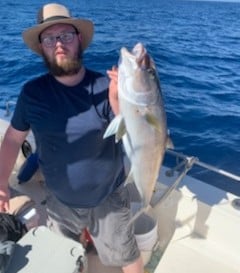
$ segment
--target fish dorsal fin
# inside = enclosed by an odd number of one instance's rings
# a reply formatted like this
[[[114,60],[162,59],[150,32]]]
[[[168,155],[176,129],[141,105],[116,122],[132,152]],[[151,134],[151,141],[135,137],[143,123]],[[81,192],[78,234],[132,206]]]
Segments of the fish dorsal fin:
[[[123,136],[126,132],[125,123],[123,117],[121,115],[117,115],[111,122],[107,128],[103,136],[104,139],[110,136],[115,135],[115,141],[118,142]]]
[[[169,136],[167,137],[166,148],[169,149],[174,149],[174,145],[170,137]]]

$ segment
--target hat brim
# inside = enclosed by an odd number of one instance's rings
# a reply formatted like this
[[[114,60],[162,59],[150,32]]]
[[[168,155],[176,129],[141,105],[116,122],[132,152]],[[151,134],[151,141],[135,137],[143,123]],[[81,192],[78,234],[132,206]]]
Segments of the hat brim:
[[[40,55],[42,55],[42,52],[39,45],[39,35],[40,35],[42,31],[51,26],[57,24],[70,24],[74,26],[81,34],[82,38],[82,50],[85,50],[88,46],[91,43],[94,31],[94,27],[92,21],[84,19],[68,18],[64,19],[60,19],[43,23],[36,26],[28,29],[26,30],[22,33],[23,39],[26,44],[29,48],[35,52]]]

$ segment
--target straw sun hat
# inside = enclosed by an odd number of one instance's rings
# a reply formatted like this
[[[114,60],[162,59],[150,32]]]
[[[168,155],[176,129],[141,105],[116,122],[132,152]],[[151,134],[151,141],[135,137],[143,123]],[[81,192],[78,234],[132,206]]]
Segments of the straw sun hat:
[[[35,52],[40,55],[42,54],[39,45],[39,36],[43,30],[53,25],[60,23],[73,25],[81,34],[82,38],[82,48],[83,50],[87,48],[91,41],[93,36],[94,29],[92,21],[84,19],[79,19],[71,17],[69,10],[64,6],[59,4],[51,3],[52,4],[47,4],[42,7],[39,11],[37,18],[37,25],[28,29],[23,32],[23,39],[27,46]]]

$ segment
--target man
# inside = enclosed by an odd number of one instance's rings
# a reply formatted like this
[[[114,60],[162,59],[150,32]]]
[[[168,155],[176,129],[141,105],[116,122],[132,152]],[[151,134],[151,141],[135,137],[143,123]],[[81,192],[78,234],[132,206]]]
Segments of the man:
[[[143,265],[134,235],[133,228],[127,224],[130,218],[129,197],[122,183],[125,179],[121,145],[115,143],[114,138],[103,139],[103,134],[113,116],[118,113],[117,86],[117,72],[115,68],[109,71],[110,83],[102,74],[88,70],[82,65],[82,54],[92,40],[93,32],[93,23],[88,20],[72,18],[67,8],[58,4],[46,4],[40,11],[38,15],[38,24],[23,33],[23,38],[28,47],[43,58],[50,72],[26,83],[20,93],[11,124],[7,130],[0,151],[0,211],[7,211],[9,198],[8,180],[20,148],[30,129],[35,137],[40,166],[44,176],[49,192],[47,204],[50,226],[64,235],[77,240],[83,229],[88,227],[101,260],[104,264],[109,265],[121,266],[124,272],[138,273],[143,272]]]

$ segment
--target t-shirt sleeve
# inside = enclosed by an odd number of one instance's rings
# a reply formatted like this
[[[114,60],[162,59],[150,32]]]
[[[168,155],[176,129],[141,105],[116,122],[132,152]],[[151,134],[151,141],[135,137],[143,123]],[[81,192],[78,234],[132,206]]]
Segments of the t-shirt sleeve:
[[[25,99],[23,98],[25,97],[24,92],[24,87],[17,100],[17,103],[11,121],[11,126],[17,130],[24,131],[26,131],[30,129],[30,126],[26,119],[26,105],[24,102]]]

